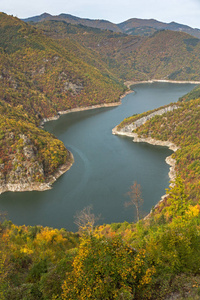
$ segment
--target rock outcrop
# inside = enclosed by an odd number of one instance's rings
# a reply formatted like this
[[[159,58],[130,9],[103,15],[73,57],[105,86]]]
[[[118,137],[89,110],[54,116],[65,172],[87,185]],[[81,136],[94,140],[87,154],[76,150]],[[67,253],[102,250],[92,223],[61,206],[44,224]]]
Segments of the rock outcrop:
[[[144,123],[152,118],[157,115],[164,115],[162,114],[175,110],[173,109],[177,109],[179,107],[176,105],[172,105],[174,106],[169,106],[165,108],[163,108],[148,115],[141,118],[137,120],[133,123],[125,126],[117,133],[120,134],[119,132],[123,132],[132,133],[132,131],[144,124]]]
[[[29,191],[36,190],[41,191],[45,190],[50,189],[53,182],[70,168],[74,160],[73,155],[69,152],[70,159],[66,163],[62,165],[57,169],[55,173],[47,177],[45,175],[44,167],[43,163],[38,160],[37,153],[37,149],[26,135],[22,134],[20,136],[21,146],[15,154],[12,154],[12,163],[8,166],[10,171],[5,173],[5,165],[0,163],[0,194],[7,191]]]
[[[145,142],[154,145],[165,146],[169,148],[171,150],[175,152],[180,148],[175,145],[175,144],[169,141],[163,141],[154,139],[150,137],[139,137],[137,133],[133,132],[135,129],[144,124],[144,123],[152,118],[157,115],[161,115],[168,112],[175,110],[173,109],[178,109],[178,105],[172,105],[174,106],[169,106],[167,107],[154,112],[137,120],[133,123],[125,126],[122,129],[121,127],[118,131],[118,126],[115,127],[111,132],[115,135],[121,135],[125,136],[132,137],[134,142]],[[165,159],[166,163],[170,165],[169,177],[171,182],[169,186],[173,186],[175,181],[176,175],[175,167],[176,163],[176,160],[171,157],[173,156],[170,156]],[[167,197],[167,195],[162,195],[161,199],[157,205]],[[147,219],[151,213],[146,216]]]

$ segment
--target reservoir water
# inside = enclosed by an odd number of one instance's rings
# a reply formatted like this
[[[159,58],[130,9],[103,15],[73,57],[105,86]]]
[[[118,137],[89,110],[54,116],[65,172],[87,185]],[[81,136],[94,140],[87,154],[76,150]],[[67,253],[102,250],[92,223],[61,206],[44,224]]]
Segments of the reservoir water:
[[[104,108],[73,113],[61,116],[57,121],[52,121],[45,124],[45,129],[58,137],[74,155],[75,162],[69,171],[60,177],[53,185],[53,189],[42,192],[8,192],[0,195],[0,211],[7,212],[7,219],[18,225],[37,225],[50,226],[58,228],[64,228],[75,232],[77,228],[74,222],[74,215],[88,205],[92,205],[95,215],[101,214],[100,224],[126,221],[131,222],[135,219],[134,207],[124,208],[124,202],[129,200],[126,194],[135,180],[140,184],[144,201],[143,211],[146,215],[161,198],[169,184],[169,168],[164,159],[172,153],[168,148],[149,145],[145,143],[133,143],[131,139],[112,135],[112,129],[126,117],[149,110],[177,101],[179,97],[193,89],[194,85],[188,84],[154,83],[152,84],[140,84],[134,86],[134,93],[128,95],[122,100],[122,104],[118,107]]]

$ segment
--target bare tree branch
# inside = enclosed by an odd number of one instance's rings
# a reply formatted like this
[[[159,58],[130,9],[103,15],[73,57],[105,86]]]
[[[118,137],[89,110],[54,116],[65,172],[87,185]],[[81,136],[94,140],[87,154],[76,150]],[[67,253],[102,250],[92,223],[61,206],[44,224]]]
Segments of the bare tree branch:
[[[133,182],[135,183],[130,187],[130,191],[126,193],[130,197],[130,201],[124,203],[125,207],[131,206],[135,206],[136,209],[137,221],[139,221],[140,207],[141,207],[143,203],[143,199],[141,195],[141,186],[137,182]]]
[[[94,213],[92,213],[92,206],[87,206],[82,210],[76,213],[76,214],[74,217],[75,221],[74,222],[78,227],[79,228],[79,232],[86,232],[90,235],[93,231],[95,223],[100,219],[100,215],[96,217]]]

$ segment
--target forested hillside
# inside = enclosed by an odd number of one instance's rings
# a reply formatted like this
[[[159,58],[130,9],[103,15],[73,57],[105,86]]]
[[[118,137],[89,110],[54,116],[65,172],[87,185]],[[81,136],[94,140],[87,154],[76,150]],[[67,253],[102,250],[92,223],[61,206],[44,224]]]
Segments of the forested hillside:
[[[40,22],[32,26],[6,14],[0,13],[0,29],[1,99],[1,112],[2,116],[1,131],[1,163],[0,176],[2,191],[19,189],[23,190],[29,187],[38,189],[49,188],[46,184],[51,181],[51,176],[58,170],[60,174],[70,167],[73,159],[61,142],[47,133],[43,133],[40,129],[36,128],[43,120],[54,116],[58,116],[60,111],[64,111],[68,109],[108,103],[118,102],[120,96],[126,90],[121,80],[139,80],[160,79],[185,80],[199,80],[200,71],[200,60],[199,56],[200,46],[199,40],[184,33],[165,31],[158,32],[149,38],[129,35],[78,25],[67,24],[63,21],[50,21]],[[12,117],[12,123],[8,118],[8,110]],[[58,168],[64,164],[62,171]],[[20,188],[20,181],[24,184]]]
[[[119,81],[102,66],[103,73],[96,68],[83,61],[81,57],[85,51],[85,60],[90,63],[88,56],[92,60],[89,52],[71,41],[66,42],[64,46],[45,36],[40,31],[21,21],[5,14],[0,13],[0,62],[1,70],[0,79],[1,83],[0,87],[1,139],[1,149],[0,174],[1,192],[8,189],[38,189],[49,188],[45,183],[51,181],[51,175],[57,171],[60,166],[65,165],[61,172],[68,168],[73,161],[72,157],[62,143],[51,135],[37,128],[43,119],[59,115],[59,111],[97,104],[105,104],[118,101],[125,88]]]
[[[185,299],[199,299],[200,293],[200,264],[199,260],[200,250],[200,207],[199,203],[200,167],[199,149],[200,145],[199,127],[200,111],[200,88],[198,87],[175,103],[178,108],[161,115],[157,115],[135,130],[140,137],[149,137],[163,141],[168,140],[176,144],[179,148],[173,155],[176,161],[176,176],[175,183],[169,189],[165,198],[152,211],[147,217],[134,224],[126,222],[94,227],[94,221],[95,217],[90,210],[85,210],[78,220],[79,228],[79,234],[68,233],[65,229],[59,230],[37,226],[16,226],[2,218],[0,225],[0,237],[2,242],[0,246],[0,294],[2,300],[34,299],[58,299],[62,300],[93,299],[124,299],[128,300]],[[125,119],[118,129],[119,129],[152,112],[151,111]]]
[[[169,23],[165,23],[158,21],[154,19],[144,19],[132,18],[121,23],[117,24],[104,20],[96,20],[81,18],[67,14],[62,13],[61,15],[53,16],[47,13],[41,15],[23,19],[26,22],[34,22],[34,23],[46,21],[64,21],[71,24],[80,25],[107,30],[111,30],[115,32],[119,32],[133,35],[148,36],[153,35],[156,31],[165,30],[170,30],[175,31],[184,32],[196,37],[200,38],[200,29],[196,28],[192,28],[186,25],[181,24],[174,22]]]
[[[199,86],[187,95],[181,98],[177,104],[178,108],[170,112],[168,112],[162,115],[157,115],[147,121],[142,125],[137,127],[133,132],[137,133],[139,138],[151,138],[156,140],[173,142],[179,149],[172,156],[176,161],[176,172],[178,177],[180,176],[181,180],[180,184],[184,184],[185,199],[187,203],[197,204],[200,198],[200,191],[199,187],[200,183],[200,124],[200,99]],[[142,117],[153,112],[146,112],[141,115],[137,115],[127,118],[117,127],[120,131],[123,127],[133,123]],[[163,202],[159,207],[165,206],[165,202]]]
[[[59,230],[40,226],[17,226],[8,221],[1,215],[0,226],[0,300],[43,300],[122,299],[126,300],[165,299],[200,299],[200,206],[199,202],[200,170],[200,135],[200,87],[181,98],[177,104],[178,108],[159,116],[153,117],[136,130],[138,136],[164,141],[169,140],[180,148],[173,154],[176,164],[176,181],[169,189],[165,198],[152,211],[150,215],[136,223],[111,224],[94,227],[94,215],[89,211],[79,224],[79,233],[70,233],[63,229]],[[14,18],[0,13],[0,55],[1,59],[0,88],[0,187],[22,183],[30,186],[36,183],[44,184],[62,165],[69,167],[72,162],[72,158],[61,141],[38,127],[42,119],[57,115],[59,111],[94,104],[116,102],[125,89],[119,77],[131,80],[172,77],[171,79],[199,80],[199,41],[183,33],[165,31],[157,33],[150,38],[132,37],[119,33],[115,33],[57,22],[41,23],[40,30]],[[141,115],[131,117],[121,123],[122,127],[152,112],[148,112]]]
[[[198,245],[200,241],[199,237],[200,223],[200,207],[199,203],[200,197],[200,133],[200,88],[198,86],[191,92],[179,99],[175,110],[160,115],[156,115],[148,120],[142,125],[138,126],[133,132],[135,138],[137,133],[138,140],[154,143],[155,140],[164,141],[168,141],[176,145],[178,149],[172,156],[176,163],[175,166],[176,179],[172,183],[165,196],[151,212],[148,216],[135,225],[125,224],[113,224],[105,226],[102,231],[112,236],[121,235],[136,249],[145,249],[147,257],[151,259],[151,264],[156,268],[156,272],[152,277],[151,283],[152,287],[150,299],[180,299],[199,299],[200,291],[200,277],[198,259],[200,255]],[[119,132],[125,127],[146,116],[154,112],[153,110],[139,115],[135,115],[124,120],[117,128]],[[146,294],[140,299],[149,299]]]
[[[146,37],[134,36],[91,28],[85,26],[69,24],[63,21],[44,21],[34,25],[43,30],[45,34],[54,38],[62,40],[64,44],[69,38],[96,52],[98,56],[100,55],[106,64],[108,69],[117,76],[124,80],[148,80],[155,79],[178,80],[199,80],[200,76],[200,60],[199,56],[200,46],[200,40],[185,33],[166,30],[157,32],[150,37]]]

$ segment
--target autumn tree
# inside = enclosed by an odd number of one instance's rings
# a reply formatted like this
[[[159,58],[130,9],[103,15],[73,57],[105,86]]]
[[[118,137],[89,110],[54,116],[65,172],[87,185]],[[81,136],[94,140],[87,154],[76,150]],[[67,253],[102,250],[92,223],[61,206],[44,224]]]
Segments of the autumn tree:
[[[142,250],[137,252],[124,241],[123,241],[121,237],[107,238],[104,236],[96,236],[92,235],[83,238],[75,258],[72,265],[73,269],[71,272],[67,272],[65,281],[62,287],[63,291],[62,300],[103,299],[106,300],[113,299],[117,300],[121,299],[128,300],[135,299],[134,296],[138,299],[145,299],[140,296],[141,289],[151,284],[152,278],[155,272],[155,268],[148,266],[145,250]]]
[[[87,206],[82,210],[76,213],[76,214],[74,217],[74,223],[78,226],[80,234],[82,231],[82,233],[84,232],[90,235],[93,231],[95,223],[99,220],[100,216],[95,216],[95,215],[92,211],[92,206]]]
[[[126,194],[129,196],[130,200],[130,201],[125,202],[125,207],[134,206],[135,206],[136,209],[137,221],[139,221],[140,209],[143,203],[143,199],[141,195],[141,188],[140,184],[139,184],[135,181],[133,185],[130,187],[130,191]]]

